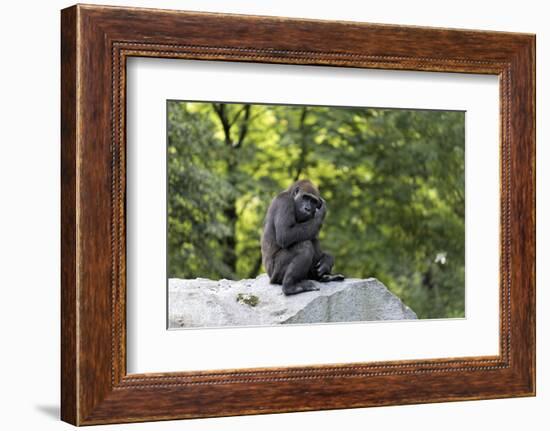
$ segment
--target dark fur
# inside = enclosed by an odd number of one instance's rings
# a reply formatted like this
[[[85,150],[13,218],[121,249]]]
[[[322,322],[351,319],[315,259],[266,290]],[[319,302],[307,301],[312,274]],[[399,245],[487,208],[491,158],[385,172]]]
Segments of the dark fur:
[[[326,203],[321,197],[316,187],[308,180],[300,180],[274,198],[269,207],[265,221],[261,244],[263,263],[270,278],[271,283],[282,284],[284,294],[289,295],[318,289],[311,280],[326,282],[344,280],[343,276],[338,274],[332,275],[331,271],[334,263],[334,258],[321,250],[318,238],[326,213]]]

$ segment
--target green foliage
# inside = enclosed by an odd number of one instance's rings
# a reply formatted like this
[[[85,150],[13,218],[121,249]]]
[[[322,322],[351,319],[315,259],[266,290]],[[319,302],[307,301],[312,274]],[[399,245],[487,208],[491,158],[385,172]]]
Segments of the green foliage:
[[[193,103],[170,101],[168,105],[168,230],[169,276],[185,278],[203,277],[236,279],[254,277],[262,271],[259,243],[264,215],[272,198],[299,178],[309,178],[318,186],[328,205],[328,213],[321,235],[322,244],[335,258],[335,270],[349,277],[377,277],[423,318],[464,316],[464,112],[227,104]]]

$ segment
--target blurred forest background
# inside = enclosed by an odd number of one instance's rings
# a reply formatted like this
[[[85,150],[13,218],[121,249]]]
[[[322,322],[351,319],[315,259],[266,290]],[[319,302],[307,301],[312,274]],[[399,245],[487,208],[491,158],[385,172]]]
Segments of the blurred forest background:
[[[296,180],[305,177],[314,182],[327,202],[328,213],[320,236],[323,248],[335,256],[335,272],[358,278],[376,277],[416,312],[420,318],[463,317],[465,312],[464,256],[465,252],[464,213],[465,203],[464,168],[464,112],[385,109],[233,104],[168,101],[168,277],[188,278],[233,279],[252,278],[263,272],[260,250],[260,239],[265,212],[272,198]]]

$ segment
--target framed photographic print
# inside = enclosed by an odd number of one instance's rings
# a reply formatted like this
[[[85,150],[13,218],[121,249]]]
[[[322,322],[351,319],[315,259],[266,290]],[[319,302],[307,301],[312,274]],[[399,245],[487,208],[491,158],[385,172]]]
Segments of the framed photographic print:
[[[62,420],[80,425],[526,396],[535,395],[535,39],[534,35],[82,5],[62,10]]]

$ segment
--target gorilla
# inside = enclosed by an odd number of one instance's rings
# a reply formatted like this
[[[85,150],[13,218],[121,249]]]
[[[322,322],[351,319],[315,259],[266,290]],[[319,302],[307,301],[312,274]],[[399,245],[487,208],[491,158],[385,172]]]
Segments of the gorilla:
[[[318,235],[326,214],[326,202],[321,197],[316,187],[308,180],[300,180],[274,198],[269,207],[266,215],[261,243],[262,261],[270,278],[270,283],[281,284],[285,296],[319,289],[312,280],[316,280],[321,282],[340,281],[345,278],[339,274],[331,274],[334,258],[329,254],[321,250]]]

